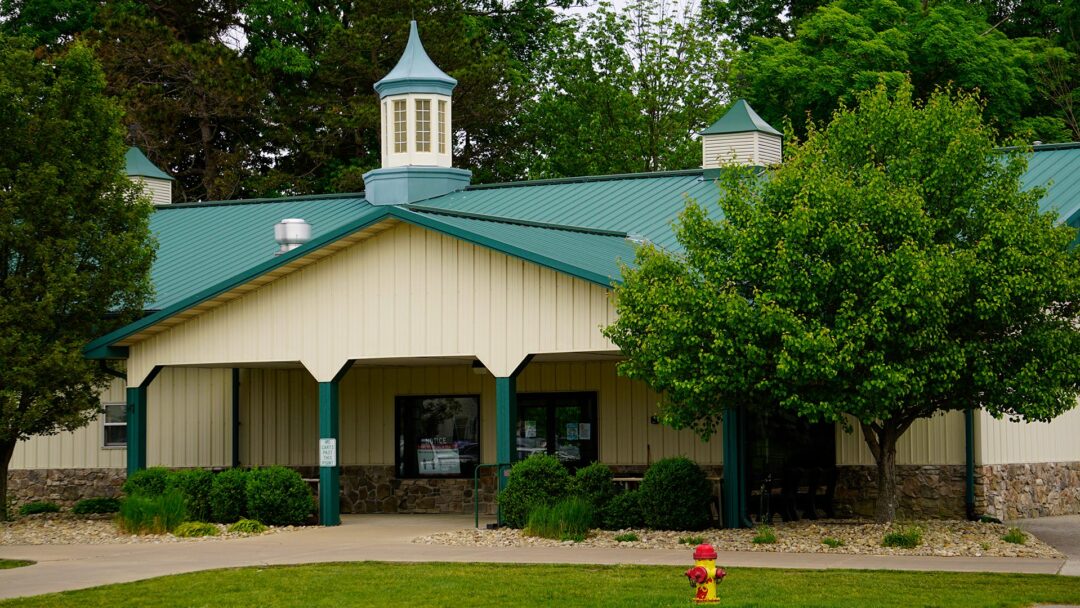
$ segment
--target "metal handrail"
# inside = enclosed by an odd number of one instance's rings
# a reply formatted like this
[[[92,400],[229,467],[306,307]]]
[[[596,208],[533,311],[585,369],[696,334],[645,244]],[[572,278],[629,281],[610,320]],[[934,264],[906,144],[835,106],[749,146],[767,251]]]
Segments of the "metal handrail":
[[[487,464],[480,464],[475,467],[474,472],[474,527],[479,529],[479,474],[481,469],[488,468],[496,468],[496,492],[498,491],[499,479],[502,472],[505,468],[508,468],[512,465],[508,463],[491,463]],[[502,524],[501,513],[501,508],[496,500],[497,509],[496,510],[496,522]]]

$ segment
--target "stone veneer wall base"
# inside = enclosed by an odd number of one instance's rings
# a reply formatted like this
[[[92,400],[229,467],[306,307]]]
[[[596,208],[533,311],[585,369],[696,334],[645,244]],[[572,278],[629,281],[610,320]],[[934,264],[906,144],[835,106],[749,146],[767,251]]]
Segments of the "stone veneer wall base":
[[[83,498],[118,497],[121,493],[121,487],[126,477],[126,469],[102,468],[74,468],[72,469],[21,469],[9,471],[8,482],[8,498],[14,506],[33,501],[51,501],[63,507],[70,507]]]

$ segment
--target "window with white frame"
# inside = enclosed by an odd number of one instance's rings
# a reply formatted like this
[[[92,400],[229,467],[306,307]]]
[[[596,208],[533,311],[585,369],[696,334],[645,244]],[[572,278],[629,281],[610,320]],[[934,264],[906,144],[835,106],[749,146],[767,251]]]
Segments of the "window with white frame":
[[[393,100],[393,107],[394,129],[394,153],[403,153],[407,151],[407,113],[405,100]]]
[[[442,154],[446,154],[446,114],[447,102],[444,100],[438,100],[438,153]]]
[[[427,99],[418,99],[415,101],[416,113],[416,148],[418,152],[431,152],[431,100]]]
[[[103,423],[103,443],[104,447],[126,447],[127,443],[127,437],[126,404],[122,403],[110,403],[105,405],[105,411]]]

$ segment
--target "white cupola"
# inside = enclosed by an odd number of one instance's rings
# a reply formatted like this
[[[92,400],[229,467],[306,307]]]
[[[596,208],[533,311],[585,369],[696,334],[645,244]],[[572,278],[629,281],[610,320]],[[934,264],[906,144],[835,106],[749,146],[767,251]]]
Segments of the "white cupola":
[[[717,169],[726,164],[735,164],[755,166],[766,166],[780,163],[782,159],[782,135],[759,116],[745,100],[739,98],[722,117],[701,133],[703,169]]]
[[[172,200],[172,187],[174,179],[151,162],[139,148],[131,146],[125,154],[126,168],[126,175],[134,182],[142,184],[143,192],[150,196],[153,204],[170,204]]]
[[[434,64],[425,51],[419,36],[416,22],[411,20],[408,42],[396,66],[373,86],[381,98],[381,168],[365,173],[365,197],[373,204],[404,204],[462,189],[469,185],[472,172],[452,167],[452,92],[458,82]]]

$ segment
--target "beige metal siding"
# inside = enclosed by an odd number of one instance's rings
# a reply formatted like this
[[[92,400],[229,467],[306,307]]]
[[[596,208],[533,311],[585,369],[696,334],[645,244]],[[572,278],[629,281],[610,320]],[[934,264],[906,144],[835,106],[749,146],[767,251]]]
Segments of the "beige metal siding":
[[[752,164],[756,158],[755,147],[756,138],[754,133],[738,133],[734,134],[726,134],[706,135],[702,136],[703,154],[703,168],[715,168],[732,163],[743,164]]]
[[[596,391],[598,400],[597,425],[600,459],[608,464],[643,464],[666,456],[685,455],[703,464],[721,464],[722,445],[718,434],[705,444],[688,431],[677,431],[649,423],[649,417],[656,413],[657,395],[642,384],[617,376],[615,362],[531,363],[519,377],[518,392]],[[476,375],[469,366],[441,366],[433,367],[355,367],[346,374],[340,387],[341,455],[343,465],[394,465],[394,397],[403,395],[478,394],[481,400],[482,460],[489,463],[495,460],[495,378],[489,374]],[[316,381],[303,370],[243,369],[241,376],[241,462],[245,465],[313,465],[317,464],[318,417]]]
[[[139,177],[138,180],[142,182],[146,194],[150,196],[152,203],[158,205],[172,203],[172,182],[168,180],[146,177]]]
[[[764,165],[779,164],[782,160],[782,138],[771,134],[758,134],[758,159]]]
[[[963,412],[953,411],[927,419],[917,420],[898,441],[897,450],[897,464],[908,465],[920,465],[965,464],[965,445]],[[873,465],[875,461],[866,445],[858,424],[852,419],[853,433],[846,433],[838,423],[836,430],[836,447],[837,465]]]
[[[147,443],[149,464],[179,467],[205,466],[229,466],[231,461],[231,370],[223,369],[165,369],[155,378],[148,391],[148,420]],[[14,469],[83,468],[124,468],[126,464],[126,448],[103,448],[103,416],[99,416],[84,428],[51,436],[34,437],[17,445],[11,465]],[[126,403],[126,387],[123,380],[115,379],[101,395],[101,403]]]
[[[1080,462],[1080,406],[1047,423],[1010,422],[1006,419],[997,420],[982,410],[976,414],[976,458],[978,464],[986,465],[1016,463],[1065,462]]]
[[[129,365],[132,380],[142,378],[155,365],[222,365],[300,361],[316,378],[329,381],[347,360],[431,356],[476,356],[496,375],[508,375],[527,354],[581,351],[618,351],[600,332],[600,327],[614,321],[615,313],[606,288],[462,241],[404,223],[369,238],[133,345]]]

